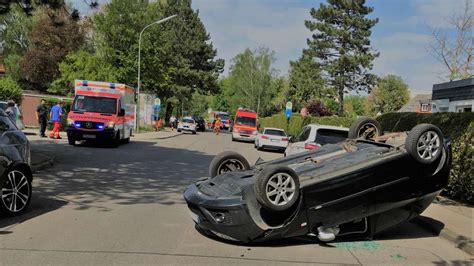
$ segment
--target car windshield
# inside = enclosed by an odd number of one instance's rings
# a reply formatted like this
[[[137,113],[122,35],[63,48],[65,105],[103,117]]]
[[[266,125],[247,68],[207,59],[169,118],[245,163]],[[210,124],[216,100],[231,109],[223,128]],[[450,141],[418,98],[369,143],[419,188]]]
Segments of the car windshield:
[[[286,136],[285,132],[281,130],[270,129],[266,129],[264,132],[265,135],[283,136]]]
[[[218,117],[222,118],[220,119],[223,120],[229,120],[229,115],[227,114],[218,114]]]
[[[237,117],[236,122],[237,125],[244,125],[254,127],[256,126],[256,118],[246,117],[242,116],[238,116],[240,117]]]
[[[106,114],[115,114],[117,106],[117,99],[113,98],[88,96],[78,95],[74,100],[72,108],[72,111],[83,112],[105,113]]]
[[[316,138],[315,142],[321,144],[332,144],[341,142],[348,138],[348,132],[346,131],[327,129],[318,129]]]
[[[195,122],[191,119],[185,118],[182,120],[182,122],[187,123],[193,123]]]

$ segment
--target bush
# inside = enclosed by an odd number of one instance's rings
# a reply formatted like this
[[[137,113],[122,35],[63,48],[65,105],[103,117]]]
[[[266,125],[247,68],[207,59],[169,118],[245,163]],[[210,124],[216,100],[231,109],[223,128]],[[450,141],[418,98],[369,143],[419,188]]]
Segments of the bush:
[[[332,115],[331,111],[324,105],[324,103],[318,100],[313,100],[308,104],[307,109],[308,111],[311,115],[316,116],[322,117],[323,116],[328,116]]]
[[[305,126],[312,123],[336,126],[349,127],[353,120],[352,118],[344,117],[331,116],[321,117],[315,117],[309,116],[302,118],[298,113],[294,113],[291,118],[288,125],[285,114],[281,113],[268,117],[259,119],[260,128],[269,127],[281,128],[286,130],[288,134],[292,136],[296,136],[301,130]]]
[[[5,101],[12,100],[19,105],[20,105],[22,97],[22,90],[18,84],[11,78],[9,77],[2,77],[4,78],[0,78],[0,101]]]
[[[446,195],[450,198],[474,204],[474,163],[473,159],[474,153],[474,145],[473,141],[474,135],[474,113],[437,113],[431,114],[409,113],[389,113],[378,117],[377,119],[381,124],[384,131],[408,131],[416,125],[422,123],[430,123],[439,127],[442,131],[445,137],[449,138],[452,142],[452,148],[453,160],[448,185],[443,192]]]
[[[472,121],[474,121],[474,113],[435,113],[431,114],[413,113],[387,113],[376,118],[381,124],[383,130],[392,132],[403,131],[408,131],[418,124],[425,123],[433,124],[439,127],[442,131],[445,137],[449,137],[452,141],[459,139],[469,126]]]
[[[469,203],[474,205],[474,131],[474,122],[472,122],[465,133],[457,140],[452,143],[453,162],[448,185],[445,190],[445,193],[448,197]]]

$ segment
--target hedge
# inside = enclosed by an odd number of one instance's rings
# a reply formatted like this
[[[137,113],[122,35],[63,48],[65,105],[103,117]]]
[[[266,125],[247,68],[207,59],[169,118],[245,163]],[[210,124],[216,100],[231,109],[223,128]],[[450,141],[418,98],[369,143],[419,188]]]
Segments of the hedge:
[[[431,114],[413,113],[387,113],[376,118],[381,124],[383,130],[392,132],[403,131],[408,131],[419,123],[429,123],[438,126],[442,131],[444,135],[452,140],[456,140],[459,139],[469,126],[469,125],[474,119],[474,113],[435,113]]]
[[[453,159],[448,186],[444,189],[443,194],[453,199],[469,203],[474,205],[474,113],[438,113],[430,114],[408,113],[390,113],[377,117],[384,131],[408,131],[417,124],[424,123],[430,123],[439,127],[442,131],[445,137],[448,137],[452,143],[452,149]]]
[[[296,136],[304,126],[312,123],[326,125],[346,127],[350,126],[354,119],[347,117],[328,116],[322,117],[316,117],[308,116],[304,118],[297,113],[293,114],[288,124],[285,114],[281,113],[268,117],[259,119],[260,128],[270,127],[279,128],[285,129],[290,136]]]

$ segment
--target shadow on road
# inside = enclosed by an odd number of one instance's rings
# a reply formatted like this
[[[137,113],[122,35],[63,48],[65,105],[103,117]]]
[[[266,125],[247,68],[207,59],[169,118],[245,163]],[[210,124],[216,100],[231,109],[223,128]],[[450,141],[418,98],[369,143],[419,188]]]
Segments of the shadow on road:
[[[42,215],[56,210],[67,204],[67,201],[60,200],[48,198],[43,197],[37,194],[31,198],[31,202],[26,212],[22,215],[13,217],[5,218],[0,219],[0,237],[2,235],[12,233],[9,231],[9,227],[16,224],[24,222],[28,220]]]
[[[87,144],[74,147],[65,145],[49,144],[44,149],[55,149],[58,165],[39,174],[35,181],[35,194],[39,195],[65,199],[78,205],[77,210],[83,210],[91,208],[96,208],[102,211],[110,211],[109,207],[101,207],[101,203],[110,203],[127,205],[136,204],[161,204],[165,205],[184,204],[182,193],[186,187],[194,181],[208,174],[208,166],[213,157],[199,152],[194,151],[156,146],[156,142],[134,141],[130,144],[122,145],[116,149],[106,149]]]

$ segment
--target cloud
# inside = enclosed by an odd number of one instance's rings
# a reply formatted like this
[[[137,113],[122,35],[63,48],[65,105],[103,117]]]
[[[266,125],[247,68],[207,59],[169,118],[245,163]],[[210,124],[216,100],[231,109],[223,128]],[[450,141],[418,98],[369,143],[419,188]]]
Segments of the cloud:
[[[263,46],[267,47],[275,51],[277,60],[275,66],[282,74],[286,74],[289,66],[289,60],[296,60],[301,54],[302,50],[306,45],[306,39],[311,36],[310,32],[304,25],[304,20],[310,18],[309,12],[310,8],[301,7],[294,1],[234,1],[201,0],[193,2],[193,7],[199,10],[201,18],[208,31],[214,44],[218,51],[218,56],[226,60],[226,70],[230,66],[231,60],[234,56],[248,48],[254,49]]]
[[[400,22],[401,25],[408,26],[426,26],[437,28],[449,28],[453,27],[446,21],[455,13],[464,10],[464,1],[456,0],[415,0],[410,2],[411,6],[415,11],[414,15]]]

